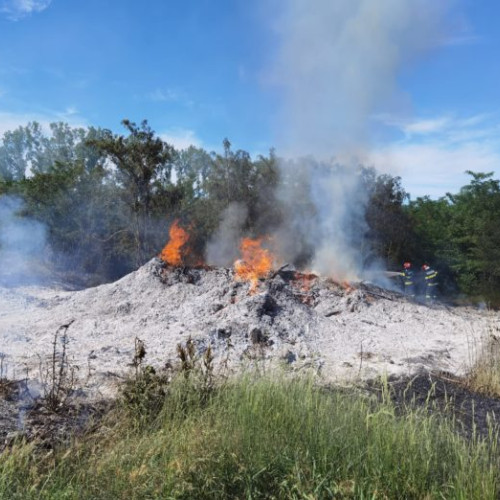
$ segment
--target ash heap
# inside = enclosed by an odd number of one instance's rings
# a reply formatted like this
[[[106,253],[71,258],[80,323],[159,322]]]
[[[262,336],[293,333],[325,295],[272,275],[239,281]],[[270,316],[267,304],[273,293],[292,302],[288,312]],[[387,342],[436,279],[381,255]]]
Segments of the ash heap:
[[[242,239],[241,256],[232,267],[210,267],[202,264],[187,266],[183,264],[182,249],[188,239],[185,232],[175,223],[171,228],[169,242],[159,257],[153,259],[136,271],[113,283],[75,292],[36,288],[0,289],[0,339],[4,374],[12,378],[36,378],[41,365],[50,358],[54,333],[63,325],[67,325],[67,352],[72,365],[77,366],[80,385],[91,394],[112,395],[118,381],[130,373],[136,337],[144,342],[147,352],[146,363],[159,368],[175,361],[177,345],[192,338],[200,355],[211,345],[217,365],[235,374],[257,364],[260,369],[270,370],[277,368],[295,372],[311,372],[328,382],[345,382],[371,379],[381,375],[411,375],[424,370],[445,371],[460,375],[469,369],[489,335],[500,328],[499,318],[488,312],[465,307],[451,308],[441,304],[429,306],[407,300],[403,295],[363,282],[342,283],[310,272],[299,272],[286,264],[276,265],[269,250],[263,248],[261,240]]]

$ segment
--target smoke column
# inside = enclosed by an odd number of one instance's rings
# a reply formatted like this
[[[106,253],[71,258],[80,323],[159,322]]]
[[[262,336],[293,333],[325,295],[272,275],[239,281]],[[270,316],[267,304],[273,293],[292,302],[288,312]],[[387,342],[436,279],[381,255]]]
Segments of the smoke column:
[[[402,97],[397,80],[403,67],[413,62],[422,54],[441,43],[444,15],[450,2],[430,0],[289,0],[277,3],[282,7],[282,13],[275,26],[280,41],[271,75],[272,80],[285,93],[278,128],[280,150],[296,156],[311,154],[327,157],[352,152],[357,154],[369,139],[369,118],[374,112],[384,110],[389,105],[397,105],[398,97]]]
[[[35,283],[41,280],[40,264],[46,248],[46,231],[44,226],[37,221],[19,216],[20,211],[24,208],[22,200],[16,197],[8,196],[0,196],[0,284],[4,286],[16,286],[22,284]]]
[[[310,223],[311,230],[305,231],[306,243],[314,247],[313,265],[316,270],[342,278],[352,278],[360,272],[361,251],[356,246],[356,232],[362,231],[365,197],[358,188],[357,163],[353,158],[362,158],[370,143],[370,117],[379,112],[391,110],[406,99],[398,87],[398,78],[403,67],[442,42],[443,19],[449,5],[447,1],[421,0],[278,0],[275,4],[281,12],[274,25],[279,41],[270,76],[271,82],[278,87],[282,96],[281,110],[277,122],[277,143],[279,152],[289,158],[302,158],[309,153],[322,160],[335,158],[331,168],[318,168],[315,161],[300,159],[295,161],[295,171],[290,171],[290,162],[282,162],[283,176],[288,182],[280,196],[286,201],[286,193],[296,174],[298,161],[300,174],[309,173],[309,194],[315,207],[315,221]],[[332,166],[338,161],[349,168],[339,169]],[[297,224],[289,221],[291,230]],[[298,204],[295,197],[289,204]]]
[[[231,265],[239,256],[239,241],[242,235],[241,229],[245,222],[248,211],[245,205],[238,203],[232,203],[221,213],[221,220],[218,228],[209,242],[206,249],[205,254],[207,262],[212,265],[224,266]]]

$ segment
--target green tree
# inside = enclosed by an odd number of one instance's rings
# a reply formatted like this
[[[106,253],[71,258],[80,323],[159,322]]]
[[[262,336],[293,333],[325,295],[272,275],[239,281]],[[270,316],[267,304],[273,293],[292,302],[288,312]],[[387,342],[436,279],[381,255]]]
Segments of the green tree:
[[[116,183],[123,188],[122,195],[124,200],[130,211],[132,244],[135,255],[135,262],[137,266],[141,265],[158,250],[153,243],[156,227],[153,223],[153,211],[155,194],[161,192],[162,197],[169,192],[167,188],[171,183],[171,164],[173,156],[173,148],[156,136],[145,119],[139,126],[128,120],[123,120],[122,123],[128,131],[128,136],[116,135],[107,129],[99,139],[88,139],[87,144],[93,146],[107,158],[116,168]]]
[[[450,232],[450,238],[453,244],[452,267],[457,274],[457,278],[462,290],[471,295],[482,296],[492,303],[500,305],[500,181],[492,179],[493,173],[476,173],[468,171],[472,178],[469,184],[463,187],[457,195],[448,195],[453,208],[453,217]]]

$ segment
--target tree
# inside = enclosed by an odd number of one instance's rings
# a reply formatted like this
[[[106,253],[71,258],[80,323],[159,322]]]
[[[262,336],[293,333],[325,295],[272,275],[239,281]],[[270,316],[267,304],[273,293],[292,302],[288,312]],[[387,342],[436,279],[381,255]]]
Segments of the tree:
[[[123,187],[123,197],[130,210],[132,221],[131,227],[133,240],[132,244],[135,251],[135,261],[137,266],[141,265],[157,251],[152,242],[154,238],[152,221],[155,192],[159,190],[165,195],[165,187],[170,184],[171,164],[173,153],[173,148],[159,138],[149,126],[145,119],[140,126],[126,119],[121,122],[130,134],[126,137],[117,135],[108,130],[104,131],[103,136],[97,139],[88,139],[87,144],[96,147],[116,168],[116,182]]]
[[[409,260],[414,253],[415,245],[414,234],[410,218],[404,207],[410,197],[401,185],[401,178],[385,174],[377,176],[373,169],[364,169],[363,176],[364,184],[368,194],[368,200],[365,213],[368,230],[366,236],[370,248],[377,258],[381,258],[389,268],[399,268],[404,260]]]
[[[452,267],[457,274],[457,279],[461,287],[466,293],[477,296],[483,296],[496,305],[500,304],[500,181],[492,179],[493,173],[476,173],[468,171],[472,178],[470,184],[462,188],[458,194],[448,196],[453,207],[453,217],[450,233],[450,238],[454,245]]]

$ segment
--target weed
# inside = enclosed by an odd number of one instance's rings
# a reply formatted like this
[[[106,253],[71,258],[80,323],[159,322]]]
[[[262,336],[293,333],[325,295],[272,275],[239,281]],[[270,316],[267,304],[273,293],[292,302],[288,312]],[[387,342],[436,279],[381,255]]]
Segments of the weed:
[[[40,403],[50,411],[55,412],[59,411],[67,406],[69,398],[74,391],[76,383],[76,367],[69,364],[67,349],[69,342],[67,335],[67,330],[75,320],[69,321],[69,323],[62,325],[56,330],[52,344],[52,352],[48,366],[44,366],[42,360],[40,360],[40,378],[43,389],[43,395]]]
[[[170,381],[170,377],[168,372],[159,373],[151,366],[143,364],[146,354],[146,350],[144,342],[140,339],[136,337],[135,342],[135,350],[133,359],[131,364],[134,368],[134,376],[126,381],[121,391],[121,401],[130,416],[139,423],[141,423],[155,417],[161,409],[164,403]]]
[[[15,383],[7,378],[6,374],[6,370],[4,365],[5,357],[5,353],[0,353],[0,397],[6,398],[10,396],[15,390]]]

